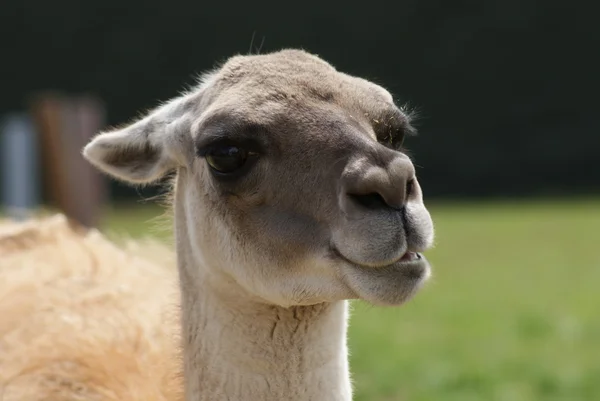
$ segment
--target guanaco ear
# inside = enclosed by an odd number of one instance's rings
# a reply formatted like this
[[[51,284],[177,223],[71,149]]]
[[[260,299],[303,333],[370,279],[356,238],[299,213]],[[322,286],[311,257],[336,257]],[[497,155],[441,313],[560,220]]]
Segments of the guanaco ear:
[[[186,142],[191,142],[190,131],[190,119],[186,112],[188,99],[182,97],[171,101],[155,110],[142,119],[125,128],[98,134],[83,150],[83,155],[89,162],[100,170],[116,178],[126,182],[140,184],[153,182],[160,179],[186,161],[191,147]]]

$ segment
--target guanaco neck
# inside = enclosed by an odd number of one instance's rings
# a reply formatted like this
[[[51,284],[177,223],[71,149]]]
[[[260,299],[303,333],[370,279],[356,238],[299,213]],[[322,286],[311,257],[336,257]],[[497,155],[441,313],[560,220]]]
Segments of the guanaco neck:
[[[186,401],[350,401],[352,397],[348,367],[346,338],[347,316],[347,301],[285,308],[264,303],[245,297],[242,289],[228,286],[216,288],[203,272],[206,268],[194,256],[189,239],[189,233],[183,213],[178,213],[179,204],[176,196],[175,205],[176,238],[181,291],[183,358]]]

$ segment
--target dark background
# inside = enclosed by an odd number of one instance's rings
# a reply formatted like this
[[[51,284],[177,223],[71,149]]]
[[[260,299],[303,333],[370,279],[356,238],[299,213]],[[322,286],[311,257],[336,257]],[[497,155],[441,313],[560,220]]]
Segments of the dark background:
[[[317,54],[341,70],[370,79],[388,88],[400,103],[406,102],[420,110],[419,137],[408,140],[427,196],[447,197],[551,195],[598,192],[600,180],[600,120],[597,116],[600,62],[600,25],[597,21],[600,3],[526,0],[468,1],[418,0],[391,2],[362,1],[330,2],[323,1],[213,2],[170,0],[111,0],[93,1],[71,0],[1,0],[0,20],[1,77],[0,114],[25,109],[32,94],[41,90],[54,89],[73,94],[94,93],[106,102],[108,124],[123,124],[193,83],[196,75],[236,53],[248,53],[253,38],[253,52],[266,52],[286,47],[300,47]],[[115,185],[116,195],[129,196],[136,193]]]

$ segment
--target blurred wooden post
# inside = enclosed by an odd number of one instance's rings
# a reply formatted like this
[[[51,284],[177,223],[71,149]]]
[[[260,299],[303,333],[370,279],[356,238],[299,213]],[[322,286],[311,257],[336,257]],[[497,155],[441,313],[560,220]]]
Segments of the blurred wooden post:
[[[32,112],[40,133],[40,140],[42,152],[43,176],[45,190],[48,196],[48,200],[51,205],[63,211],[68,202],[66,198],[68,192],[66,187],[67,183],[64,178],[66,175],[61,160],[63,153],[60,142],[62,125],[61,119],[62,99],[59,95],[47,93],[37,96],[32,105]]]
[[[106,199],[107,190],[106,181],[81,155],[82,149],[91,137],[100,130],[104,122],[104,111],[100,101],[90,97],[68,98],[53,94],[43,94],[38,97],[32,106],[34,114],[41,131],[44,151],[44,171],[51,202],[67,216],[89,227],[97,226],[100,221],[103,204]]]
[[[68,153],[72,156],[68,158],[70,165],[68,171],[74,172],[72,182],[76,183],[78,199],[73,206],[77,220],[90,227],[97,226],[100,221],[103,207],[107,197],[107,190],[106,179],[81,156],[82,149],[102,128],[104,124],[104,109],[102,104],[98,99],[88,96],[71,99],[68,106],[70,113],[69,117],[72,124],[73,132],[69,134],[65,143],[69,146]]]
[[[2,197],[2,202],[9,216],[16,219],[26,219],[40,204],[40,195],[38,173],[38,155],[37,136],[31,119],[25,114],[12,114],[3,119],[0,131],[0,182],[3,186],[1,191]]]

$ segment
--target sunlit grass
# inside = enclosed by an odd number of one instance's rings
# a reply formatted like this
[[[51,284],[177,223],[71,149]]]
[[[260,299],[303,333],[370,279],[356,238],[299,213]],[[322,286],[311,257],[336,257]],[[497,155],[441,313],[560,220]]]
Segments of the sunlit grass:
[[[542,400],[588,401],[600,399],[600,235],[600,200],[578,201],[507,203],[434,203],[430,207],[436,226],[438,246],[427,255],[435,269],[431,282],[411,302],[400,308],[377,308],[358,302],[353,304],[353,314],[350,331],[351,364],[357,401],[426,400],[462,401],[477,400],[519,401]],[[113,208],[108,214],[106,228],[115,233],[127,233],[134,236],[162,235],[166,239],[170,223],[152,221],[162,213],[159,209],[146,205]]]

